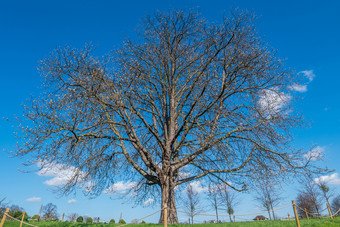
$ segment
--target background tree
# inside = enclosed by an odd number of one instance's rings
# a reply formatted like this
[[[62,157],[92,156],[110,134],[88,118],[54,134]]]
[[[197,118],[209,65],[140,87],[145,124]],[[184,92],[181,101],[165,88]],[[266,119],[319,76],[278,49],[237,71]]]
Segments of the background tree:
[[[199,194],[193,187],[190,183],[186,188],[185,193],[185,197],[183,201],[183,206],[186,211],[189,212],[188,215],[191,220],[191,224],[194,224],[194,218],[197,214],[195,213],[198,213],[202,211],[201,200]]]
[[[224,185],[220,187],[220,198],[221,202],[223,205],[224,209],[229,215],[230,222],[232,222],[232,215],[233,215],[235,211],[235,207],[238,205],[239,201],[239,200],[235,192],[229,187],[225,185]]]
[[[217,186],[214,185],[214,186],[209,185],[208,192],[208,199],[212,208],[215,212],[216,216],[216,223],[219,223],[218,209],[219,211],[221,204],[222,206],[222,202],[220,198],[221,189]]]
[[[332,196],[332,192],[329,186],[324,182],[321,182],[317,183],[317,184],[327,204],[330,205],[330,199]]]
[[[22,216],[25,211],[24,208],[21,207],[17,205],[11,205],[10,208],[9,215],[13,217],[21,220]],[[25,221],[27,221],[29,217],[27,213],[25,213],[24,220]]]
[[[93,223],[99,223],[100,222],[100,218],[98,217],[94,217],[93,219]]]
[[[17,205],[14,204],[10,206],[10,211],[14,212],[19,211],[24,211],[24,208],[21,207]]]
[[[252,23],[253,15],[234,11],[219,24],[210,24],[196,12],[171,11],[167,13],[157,13],[146,18],[140,28],[137,41],[126,40],[123,46],[102,59],[94,57],[90,46],[80,50],[70,48],[58,49],[41,63],[41,73],[45,80],[44,93],[26,106],[24,115],[30,127],[23,127],[23,140],[16,152],[17,156],[27,155],[34,158],[30,164],[38,163],[41,169],[63,164],[75,173],[60,190],[66,194],[78,187],[91,187],[86,193],[98,194],[120,178],[120,174],[124,173],[124,179],[137,182],[133,190],[141,191],[134,199],[141,204],[146,193],[153,197],[164,208],[165,204],[170,208],[167,216],[169,225],[178,222],[175,197],[175,188],[198,179],[215,180],[223,183],[236,190],[246,190],[257,177],[270,173],[275,174],[277,178],[283,178],[288,174],[311,169],[310,157],[307,161],[301,152],[290,147],[290,128],[300,125],[300,117],[293,113],[289,87],[298,81],[295,75],[286,70],[281,61],[275,57],[275,52],[266,46],[256,32]],[[193,175],[183,179],[179,175],[184,168]],[[159,223],[164,220],[162,210]]]
[[[125,220],[121,218],[121,220],[120,218],[118,224],[126,224]]]
[[[90,217],[87,217],[86,219],[86,223],[92,223],[93,221],[94,220]]]
[[[72,214],[68,214],[67,217],[70,222],[76,222],[77,218],[79,215],[76,213],[70,213]]]
[[[32,218],[32,220],[36,221],[40,221],[40,216],[37,214],[35,214]]]
[[[331,208],[332,206],[333,213],[337,212],[340,208],[340,195],[337,195],[332,201]]]
[[[271,181],[267,179],[263,179],[265,180],[260,180],[257,184],[255,196],[255,200],[259,202],[262,208],[263,208],[268,211],[269,219],[272,220],[272,219],[276,220],[276,218],[274,208],[278,205],[279,205],[280,201],[282,198],[279,191],[278,190],[278,186],[276,185]]]
[[[79,216],[76,220],[77,223],[83,223],[84,222],[84,218],[81,216]]]
[[[318,212],[316,209],[315,204],[312,197],[309,193],[301,191],[300,191],[297,196],[296,200],[297,208],[298,213],[300,217],[306,217],[305,210],[307,211],[309,216],[313,217],[314,216],[318,216]]]
[[[58,219],[57,207],[56,205],[52,203],[49,203],[44,206],[43,207],[42,211],[43,215],[43,219],[48,220],[53,220]]]
[[[115,224],[115,219],[111,219],[109,223]]]
[[[303,187],[300,191],[301,194],[307,194],[304,196],[308,198],[308,203],[312,202],[314,213],[318,216],[320,216],[321,207],[322,207],[323,196],[321,191],[319,187],[313,180],[312,176],[310,174],[306,174],[301,178],[300,182],[302,183]]]

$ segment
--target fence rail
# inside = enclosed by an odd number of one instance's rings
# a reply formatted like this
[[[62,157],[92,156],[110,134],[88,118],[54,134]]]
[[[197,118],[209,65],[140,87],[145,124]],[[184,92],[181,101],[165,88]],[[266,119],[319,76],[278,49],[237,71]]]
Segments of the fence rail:
[[[239,217],[246,216],[261,214],[265,213],[284,209],[289,207],[293,207],[296,223],[297,223],[297,227],[300,227],[298,214],[297,213],[297,208],[306,213],[306,217],[308,217],[308,214],[313,216],[319,213],[312,213],[307,211],[307,210],[300,207],[295,204],[295,201],[292,201],[292,204],[291,204],[274,209],[268,211],[249,213],[244,214],[222,215],[217,215],[220,217],[229,217],[233,216],[235,221],[235,217]],[[122,227],[128,225],[137,223],[142,220],[152,216],[164,210],[164,227],[167,227],[167,217],[166,213],[170,209],[165,205],[163,209],[158,210],[155,212],[126,224],[119,225],[116,227]],[[15,221],[20,222],[20,227],[24,224],[30,226],[34,227],[38,227],[38,226],[22,221],[24,220],[25,212],[23,213],[22,218],[21,220],[18,219],[9,215],[9,208],[7,208],[4,214],[0,224],[0,227],[3,227],[7,216],[7,218]],[[333,215],[331,212],[330,206],[327,204],[328,205],[326,209],[322,211],[326,211],[328,207],[329,215],[330,216],[322,216],[318,215],[317,217],[322,218],[331,218],[332,220],[333,216],[335,216],[340,213],[340,209],[338,209]],[[196,215],[205,216],[211,216],[215,217],[216,215],[217,214],[197,213],[178,210],[177,211],[177,212]],[[291,219],[289,213],[288,214],[288,219],[284,219],[290,221]]]

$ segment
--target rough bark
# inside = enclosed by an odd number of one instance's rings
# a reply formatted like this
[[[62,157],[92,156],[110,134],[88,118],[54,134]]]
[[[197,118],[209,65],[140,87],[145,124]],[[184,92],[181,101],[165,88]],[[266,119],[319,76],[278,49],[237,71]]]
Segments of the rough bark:
[[[173,178],[172,181],[170,177],[165,175],[163,184],[161,186],[162,199],[161,200],[161,209],[162,209],[159,221],[159,224],[164,224],[164,211],[165,205],[167,208],[167,212],[168,216],[167,220],[168,224],[178,224],[178,220],[176,208],[174,185]]]

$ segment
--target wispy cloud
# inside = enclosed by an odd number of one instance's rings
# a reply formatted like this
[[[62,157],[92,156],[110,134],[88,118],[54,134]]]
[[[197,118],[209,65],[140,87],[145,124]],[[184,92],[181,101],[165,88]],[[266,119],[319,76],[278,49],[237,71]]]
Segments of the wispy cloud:
[[[334,173],[334,174],[322,176],[318,178],[315,178],[314,181],[316,183],[327,183],[333,185],[340,185],[340,179],[338,175],[338,173]]]
[[[292,90],[295,91],[300,92],[302,93],[307,91],[307,85],[294,84],[288,87],[291,91]]]
[[[28,202],[40,202],[41,201],[41,197],[32,197],[25,200]]]
[[[315,74],[313,70],[303,70],[305,71],[300,71],[298,74],[303,76],[309,81],[304,84],[299,84],[295,83],[287,87],[290,89],[290,90],[303,93],[303,92],[307,92],[307,87],[310,82],[312,82],[316,75]]]
[[[73,204],[77,202],[78,201],[74,199],[70,199],[70,201],[69,199],[67,203],[69,204]]]
[[[266,89],[260,92],[259,96],[260,98],[258,102],[259,106],[263,113],[271,115],[277,114],[281,112],[285,105],[289,104],[290,100],[291,100],[291,96],[279,91],[278,91],[277,87],[272,89]]]
[[[306,159],[309,159],[313,161],[319,160],[323,158],[325,154],[324,155],[325,147],[322,147],[318,146],[316,147],[304,155],[305,160]]]
[[[128,190],[132,189],[137,186],[137,182],[132,181],[134,182],[127,181],[129,182],[119,181],[110,186],[108,189],[104,190],[104,193],[109,194],[116,194],[116,193],[121,194],[125,194],[129,191]]]
[[[179,170],[178,179],[184,179],[190,177],[192,174],[188,172],[180,171]]]
[[[297,74],[303,74],[309,81],[309,82],[313,81],[313,80],[315,77],[316,76],[313,70],[303,70],[305,71],[301,71]]]
[[[154,199],[150,198],[143,203],[144,205],[148,205],[154,202]]]
[[[57,163],[49,162],[51,163],[38,163],[39,166],[42,166],[42,168],[37,174],[41,176],[45,176],[52,177],[54,178],[47,180],[43,183],[50,186],[59,186],[64,185],[73,178],[76,173],[79,177],[77,179],[79,183],[85,181],[86,173],[82,171],[75,167]]]
[[[190,185],[192,187],[193,191],[198,193],[207,192],[209,188],[208,187],[204,187],[203,184],[204,181],[202,180],[198,181],[196,181],[189,183],[187,187]],[[186,191],[185,189],[184,192]]]

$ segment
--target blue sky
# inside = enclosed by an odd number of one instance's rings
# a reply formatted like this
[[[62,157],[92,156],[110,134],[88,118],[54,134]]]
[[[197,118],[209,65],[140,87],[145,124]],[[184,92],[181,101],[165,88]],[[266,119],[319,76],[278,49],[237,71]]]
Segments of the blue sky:
[[[199,8],[203,16],[212,21],[219,21],[224,13],[235,7],[252,11],[260,17],[256,20],[257,31],[270,46],[275,48],[279,57],[286,59],[286,65],[302,75],[315,75],[311,81],[306,77],[306,87],[298,92],[301,99],[296,101],[296,109],[303,114],[310,126],[294,130],[295,139],[294,145],[299,148],[308,149],[314,145],[325,153],[324,163],[338,174],[340,166],[340,95],[339,91],[340,77],[340,43],[340,1],[247,1],[243,0],[217,1],[131,1],[95,0],[67,1],[17,1],[0,1],[0,117],[14,120],[14,115],[21,116],[22,105],[29,97],[40,94],[41,81],[37,68],[39,62],[58,46],[70,45],[74,47],[81,47],[86,43],[92,42],[96,46],[98,54],[104,53],[115,47],[119,46],[125,37],[134,37],[134,30],[144,16],[157,10],[164,11],[171,9]],[[16,144],[14,123],[0,119],[0,168],[1,178],[0,197],[6,197],[9,202],[23,206],[30,215],[37,213],[41,205],[50,202],[57,204],[59,214],[75,212],[82,215],[97,216],[107,220],[111,218],[118,219],[121,213],[127,221],[137,218],[157,210],[158,206],[146,208],[137,207],[118,199],[112,200],[110,196],[105,194],[91,200],[84,197],[81,192],[67,197],[59,197],[53,192],[53,188],[45,182],[52,179],[56,176],[42,176],[36,173],[23,173],[17,169],[25,169],[21,164],[22,160],[10,158],[8,153]],[[235,213],[242,213],[252,212],[258,208],[250,195],[242,195],[243,199]],[[284,198],[282,205],[288,204],[295,198],[298,185],[286,185],[283,193]],[[330,185],[336,193],[340,193],[340,179],[334,174]],[[40,202],[30,202],[26,199],[40,197]],[[158,215],[147,220],[158,221]]]

